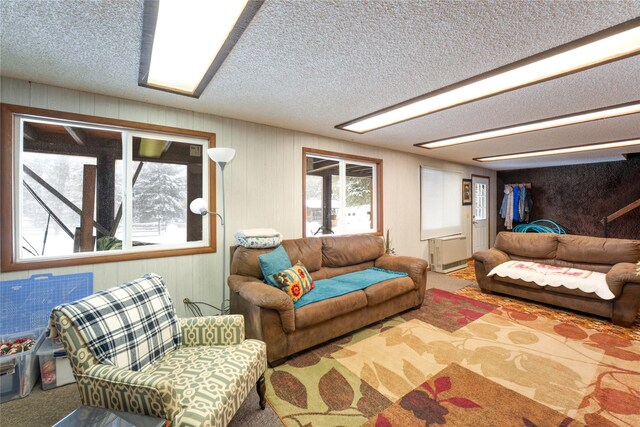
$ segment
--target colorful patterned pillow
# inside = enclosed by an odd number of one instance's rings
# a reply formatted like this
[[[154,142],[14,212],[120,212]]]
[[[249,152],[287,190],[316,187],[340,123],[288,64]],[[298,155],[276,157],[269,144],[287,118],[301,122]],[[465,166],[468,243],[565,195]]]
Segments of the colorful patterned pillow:
[[[298,299],[315,287],[313,280],[307,270],[299,260],[295,265],[290,268],[283,270],[278,273],[273,275],[273,277],[279,288],[290,296],[294,303],[298,301]]]

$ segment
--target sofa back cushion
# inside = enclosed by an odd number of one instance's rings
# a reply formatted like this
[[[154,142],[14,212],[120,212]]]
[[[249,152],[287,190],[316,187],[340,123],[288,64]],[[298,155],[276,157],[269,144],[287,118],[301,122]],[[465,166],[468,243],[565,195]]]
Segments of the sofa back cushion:
[[[573,235],[561,235],[558,239],[559,241],[557,253],[557,259],[565,261],[587,263],[613,265],[620,262],[636,263],[640,258],[640,241],[633,240]]]
[[[292,265],[301,261],[309,272],[312,273],[320,269],[322,265],[322,244],[320,238],[302,238],[304,239],[282,240],[282,246],[287,253]],[[259,262],[259,256],[273,251],[275,248],[263,249],[257,249],[241,247],[237,247],[233,253],[231,264],[231,274],[234,274],[253,277],[260,279],[264,279]]]
[[[91,352],[99,362],[135,371],[141,371],[182,344],[182,334],[172,301],[161,276],[151,273],[133,281],[101,291],[76,301],[57,306],[54,310],[63,313],[75,327]],[[54,337],[56,329],[55,322],[58,317],[53,315],[50,326],[50,336]]]
[[[322,243],[320,238],[311,237],[307,238],[284,240],[282,244],[290,258],[292,264],[296,264],[300,260],[310,273],[319,270],[322,265]]]
[[[326,236],[321,238],[322,242],[322,265],[325,267],[341,267],[353,265],[375,260],[384,254],[384,244],[382,238],[378,236],[366,235],[352,235],[348,236]]]
[[[515,255],[519,257],[528,258],[544,259],[555,258],[558,244],[558,235],[553,233],[526,233],[500,232],[496,239],[495,248],[500,250],[510,255]]]

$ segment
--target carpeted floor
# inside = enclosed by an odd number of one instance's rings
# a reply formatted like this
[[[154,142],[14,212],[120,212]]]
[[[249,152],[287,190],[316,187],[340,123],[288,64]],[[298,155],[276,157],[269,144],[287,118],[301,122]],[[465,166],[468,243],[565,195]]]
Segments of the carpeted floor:
[[[348,425],[401,426],[441,424],[468,425],[640,425],[640,326],[619,329],[607,321],[499,296],[481,294],[475,283],[473,265],[448,275],[428,272],[426,301],[421,309],[407,312],[300,354],[281,366],[267,371],[269,404],[264,412],[258,409],[257,394],[252,392],[232,421],[231,426],[316,426]],[[79,405],[79,396],[74,384],[43,392],[38,384],[29,397],[0,404],[0,426],[50,426]]]
[[[410,311],[304,353],[268,372],[268,397],[272,406],[287,426],[359,426],[420,426],[438,424],[461,426],[570,426],[574,425],[623,426],[640,426],[640,342],[544,316],[521,311],[436,289],[428,289],[422,309]]]

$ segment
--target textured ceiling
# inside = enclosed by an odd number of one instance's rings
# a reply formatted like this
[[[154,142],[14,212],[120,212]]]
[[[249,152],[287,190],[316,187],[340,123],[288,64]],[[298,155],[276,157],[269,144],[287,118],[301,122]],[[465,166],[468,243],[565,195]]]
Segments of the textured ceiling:
[[[640,0],[570,1],[453,1],[267,0],[199,100],[137,87],[143,5],[141,0],[96,1],[80,0],[1,0],[0,5],[0,74],[10,77],[208,113],[400,150],[477,166],[473,157],[640,137],[639,115],[432,150],[413,147],[415,143],[631,101],[640,100],[640,55],[586,71],[478,101],[362,135],[334,129],[337,124],[476,75],[640,16]],[[640,151],[639,147],[593,153],[481,164],[494,170],[622,159],[622,152]]]

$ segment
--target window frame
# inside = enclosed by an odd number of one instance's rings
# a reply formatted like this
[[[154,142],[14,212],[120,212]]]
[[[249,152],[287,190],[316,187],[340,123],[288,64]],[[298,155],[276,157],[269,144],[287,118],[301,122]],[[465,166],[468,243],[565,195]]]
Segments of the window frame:
[[[50,257],[38,259],[19,259],[15,241],[18,224],[14,224],[19,198],[15,191],[16,179],[20,176],[18,168],[21,163],[18,153],[22,148],[22,140],[16,143],[20,129],[14,129],[18,116],[64,122],[64,121],[109,127],[131,134],[150,132],[160,135],[189,138],[195,138],[206,141],[202,148],[203,164],[203,173],[208,173],[209,210],[215,213],[216,185],[215,163],[208,158],[205,150],[215,147],[216,135],[212,133],[152,124],[36,108],[2,103],[0,107],[0,125],[2,130],[0,137],[0,168],[2,172],[0,178],[0,234],[1,238],[0,249],[0,271],[7,272],[41,269],[155,258],[191,255],[216,252],[217,234],[215,215],[208,215],[208,243],[206,232],[207,227],[203,227],[202,245],[186,243],[188,247],[176,248],[169,244],[158,250],[153,249],[118,251],[110,254],[105,251],[76,253],[72,256]],[[129,196],[129,186],[125,184],[125,190]]]
[[[375,171],[377,194],[374,195],[377,202],[375,209],[377,230],[370,232],[354,233],[360,235],[369,235],[382,236],[384,228],[383,215],[383,160],[374,158],[311,148],[303,147],[302,150],[302,238],[307,237],[306,232],[306,212],[307,208],[306,199],[306,180],[307,176],[306,169],[306,159],[308,155],[315,155],[323,157],[328,157],[338,161],[353,162],[365,162],[375,165]],[[340,234],[344,236],[349,234]]]

